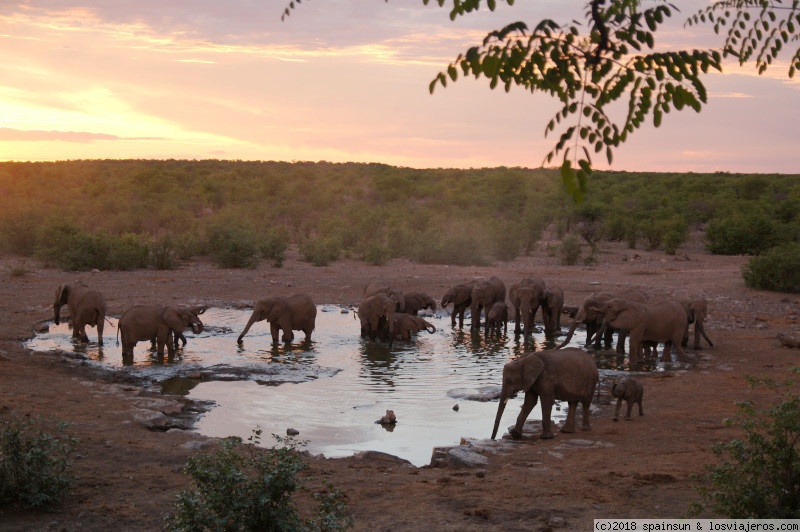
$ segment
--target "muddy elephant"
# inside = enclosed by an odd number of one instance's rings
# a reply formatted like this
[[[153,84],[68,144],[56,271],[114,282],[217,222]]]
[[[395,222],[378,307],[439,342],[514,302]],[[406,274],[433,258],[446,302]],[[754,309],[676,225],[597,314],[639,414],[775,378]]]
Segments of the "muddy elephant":
[[[405,304],[404,312],[416,316],[420,310],[429,309],[432,311],[436,311],[436,303],[434,299],[425,292],[415,291],[417,292],[409,292],[404,294]]]
[[[486,321],[486,335],[490,332],[494,332],[498,334],[507,333],[507,325],[509,317],[509,312],[508,305],[503,301],[498,301],[493,304],[488,313]]]
[[[101,293],[79,284],[62,284],[56,289],[54,306],[54,323],[59,326],[61,317],[60,312],[62,305],[67,305],[72,325],[72,336],[75,340],[85,343],[89,342],[85,327],[89,326],[97,328],[98,340],[98,345],[103,346],[103,334],[106,311],[106,303]]]
[[[394,337],[404,340],[410,340],[411,335],[423,330],[432,334],[436,332],[435,326],[422,318],[418,316],[406,313],[398,313],[394,314]]]
[[[559,348],[566,346],[571,340],[578,325],[583,324],[587,330],[585,346],[589,346],[593,341],[595,349],[600,349],[602,340],[606,349],[610,349],[613,338],[613,329],[607,327],[605,331],[600,332],[603,325],[604,317],[602,312],[593,308],[598,304],[617,298],[640,302],[647,302],[647,295],[639,289],[631,289],[615,293],[609,292],[594,293],[584,299],[578,308],[573,318],[565,340],[560,344]],[[616,348],[617,353],[624,354],[624,342],[628,331],[618,331],[618,340]]]
[[[633,378],[625,378],[612,386],[612,396],[617,399],[613,421],[618,421],[621,407],[623,400],[627,403],[627,412],[625,418],[627,420],[631,420],[631,414],[633,405],[637,403],[638,407],[639,415],[643,417],[643,407],[642,403],[643,397],[643,385],[637,380]]]
[[[390,287],[390,286],[380,282],[372,282],[364,288],[363,299],[366,299],[377,294],[384,294],[396,301],[396,312],[405,312],[406,306],[405,296],[402,290],[395,287]]]
[[[563,313],[564,299],[564,292],[560,287],[552,285],[547,285],[541,297],[540,301],[545,333],[548,336],[552,336],[561,330],[561,314]]]
[[[284,297],[275,297],[263,299],[256,302],[252,313],[244,329],[236,340],[238,344],[243,344],[243,338],[254,323],[265,320],[269,321],[273,343],[278,343],[281,330],[283,333],[282,342],[291,342],[294,338],[294,330],[302,331],[305,335],[305,341],[309,341],[314,330],[317,311],[315,303],[309,295],[300,293]]]
[[[540,305],[545,289],[545,283],[541,278],[535,277],[527,277],[511,285],[509,292],[509,298],[514,310],[515,327],[514,332],[518,337],[522,332],[527,339],[532,335],[534,319]]]
[[[694,323],[694,336],[693,349],[697,350],[701,349],[700,340],[700,335],[708,342],[709,346],[713,347],[713,343],[706,334],[704,324],[708,312],[707,307],[707,301],[704,299],[697,299],[693,300],[680,300],[687,314],[687,324],[681,344],[684,348],[688,345],[689,333],[689,325]]]
[[[632,364],[642,360],[644,342],[665,342],[662,358],[663,362],[671,360],[671,347],[675,348],[679,361],[687,361],[686,355],[681,345],[688,319],[684,309],[680,302],[666,299],[650,303],[641,303],[624,299],[612,299],[593,306],[593,310],[601,312],[610,326],[619,329],[627,330],[629,335],[629,356]]]
[[[451,323],[452,327],[456,327],[456,319],[458,316],[459,324],[459,328],[463,328],[464,314],[467,308],[470,308],[472,302],[471,298],[472,290],[477,282],[473,280],[468,282],[456,285],[449,289],[442,298],[440,304],[443,309],[452,303],[453,309],[451,316]]]
[[[498,301],[505,301],[506,297],[506,287],[502,280],[495,276],[490,278],[478,281],[473,287],[471,293],[471,315],[472,321],[471,328],[474,330],[480,329],[481,317],[482,311],[488,316],[489,310],[494,303]]]
[[[178,308],[169,306],[149,305],[136,305],[126,310],[120,318],[118,324],[118,333],[122,346],[122,353],[123,359],[133,357],[133,350],[137,342],[150,340],[156,337],[156,348],[159,356],[163,356],[165,345],[170,357],[174,356],[175,348],[173,337],[175,332],[182,332],[189,327],[195,335],[203,332],[203,324],[199,317],[188,308]]]
[[[397,303],[394,299],[383,293],[378,293],[363,300],[359,306],[357,314],[361,324],[361,336],[374,341],[379,338],[388,340],[390,348],[395,334],[395,318]]]
[[[553,438],[551,427],[551,411],[555,401],[566,401],[568,405],[567,419],[560,431],[567,433],[575,432],[577,404],[582,404],[582,430],[590,430],[590,406],[598,383],[599,373],[592,356],[577,347],[558,350],[549,350],[531,353],[505,364],[502,373],[502,383],[500,399],[491,438],[495,438],[507,401],[521,391],[525,393],[524,402],[513,429],[508,430],[514,439],[522,437],[522,428],[528,416],[541,396],[542,426],[541,439]]]

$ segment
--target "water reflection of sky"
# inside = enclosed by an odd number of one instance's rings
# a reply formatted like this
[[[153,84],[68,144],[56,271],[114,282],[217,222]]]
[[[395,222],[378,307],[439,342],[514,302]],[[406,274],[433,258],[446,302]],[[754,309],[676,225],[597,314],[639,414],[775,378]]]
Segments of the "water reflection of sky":
[[[29,341],[28,348],[41,351],[59,349],[79,351],[92,362],[118,370],[152,374],[156,380],[165,380],[172,376],[168,369],[193,367],[211,370],[221,367],[269,367],[270,383],[289,382],[275,386],[265,386],[253,381],[204,381],[193,387],[184,385],[181,390],[193,399],[214,401],[218,405],[197,422],[196,429],[207,436],[250,436],[253,429],[283,435],[289,427],[299,430],[310,451],[332,457],[349,455],[362,450],[378,450],[399,456],[419,465],[428,464],[434,446],[458,444],[461,438],[487,438],[490,434],[498,402],[465,399],[464,396],[485,398],[488,390],[498,393],[503,364],[521,354],[547,347],[541,334],[534,335],[533,345],[514,338],[512,323],[509,334],[484,339],[483,334],[471,334],[467,319],[464,330],[453,329],[446,312],[427,319],[437,327],[436,333],[421,332],[410,342],[396,341],[392,348],[361,339],[359,323],[352,312],[332,306],[321,306],[311,342],[302,342],[302,332],[291,345],[273,345],[267,321],[255,324],[239,346],[235,340],[249,318],[249,311],[211,308],[201,317],[207,329],[200,335],[187,334],[188,344],[173,360],[159,360],[144,341],[135,346],[133,367],[122,365],[121,348],[115,344],[116,320],[106,327],[102,349],[96,344],[96,329],[87,329],[91,342],[81,346],[71,343],[71,332],[63,323]],[[601,371],[612,374],[627,370],[625,357],[605,352],[595,356]],[[375,423],[388,410],[394,410],[399,423],[391,431]],[[521,394],[508,408],[501,427],[513,425],[516,415],[515,402],[521,403]],[[572,342],[580,346],[585,337],[578,330]],[[661,370],[653,363],[643,371]],[[261,438],[265,446],[274,444],[269,438]],[[541,418],[539,411],[534,411],[529,418]],[[564,413],[554,412],[556,420]]]

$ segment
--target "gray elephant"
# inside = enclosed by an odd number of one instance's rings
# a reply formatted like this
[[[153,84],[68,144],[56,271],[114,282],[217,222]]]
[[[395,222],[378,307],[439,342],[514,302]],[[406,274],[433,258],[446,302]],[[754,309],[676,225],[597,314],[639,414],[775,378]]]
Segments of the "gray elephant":
[[[89,342],[85,326],[97,327],[98,345],[103,346],[103,334],[106,311],[106,303],[101,293],[80,284],[62,284],[56,289],[54,307],[54,321],[55,325],[60,325],[60,310],[65,303],[68,307],[72,326],[72,335],[75,340],[85,343]]]
[[[443,309],[452,303],[453,309],[451,316],[451,323],[452,327],[456,327],[456,317],[458,317],[459,323],[459,328],[463,328],[464,314],[467,308],[470,308],[472,302],[471,298],[472,290],[478,282],[474,280],[456,285],[449,289],[442,298],[440,304]]]
[[[244,329],[237,339],[238,344],[243,344],[243,338],[248,332],[254,323],[265,320],[269,322],[273,343],[278,343],[281,330],[283,331],[282,342],[291,342],[294,338],[293,331],[298,330],[304,332],[306,341],[310,340],[314,329],[317,310],[315,303],[309,295],[301,293],[283,297],[273,297],[257,301],[250,317]]]
[[[638,407],[639,415],[643,417],[643,407],[642,403],[643,397],[643,386],[638,380],[629,377],[623,379],[612,386],[612,396],[617,398],[613,421],[618,421],[621,407],[623,400],[627,403],[627,412],[625,418],[627,420],[631,420],[631,414],[633,405],[637,403]]]
[[[472,322],[471,327],[473,330],[480,329],[481,317],[482,312],[488,315],[489,310],[494,303],[498,301],[505,301],[506,297],[506,287],[502,280],[495,276],[490,278],[478,281],[473,287],[471,293],[471,312]]]
[[[687,361],[686,355],[681,345],[688,318],[683,307],[679,302],[672,300],[663,300],[651,303],[641,303],[624,299],[612,299],[606,302],[595,305],[592,309],[603,313],[604,319],[612,327],[629,331],[629,355],[631,364],[642,360],[644,342],[665,342],[662,359],[669,362],[671,355],[671,347],[675,348],[679,361]]]
[[[505,364],[502,374],[503,378],[500,399],[491,439],[495,438],[507,401],[521,391],[525,393],[524,403],[516,421],[515,427],[508,431],[516,440],[522,436],[522,428],[528,416],[541,396],[542,426],[541,439],[554,438],[551,428],[551,410],[556,400],[567,401],[568,405],[567,418],[561,431],[567,433],[575,432],[577,404],[581,403],[583,417],[582,430],[591,430],[590,419],[590,407],[599,379],[599,372],[593,359],[588,353],[576,348],[568,348],[559,350],[549,350],[531,353]]]
[[[529,338],[533,331],[533,325],[536,313],[540,305],[545,289],[545,282],[541,279],[537,277],[527,277],[511,285],[509,292],[509,297],[511,304],[514,308],[514,312],[515,326],[514,331],[517,336],[524,332],[525,337]]]
[[[694,300],[680,300],[687,314],[687,324],[681,344],[684,348],[688,345],[689,333],[689,325],[694,323],[694,336],[693,349],[697,350],[701,349],[700,340],[700,335],[708,342],[709,346],[713,347],[713,343],[707,335],[705,331],[704,323],[708,312],[706,299],[696,299]]]
[[[133,350],[137,342],[150,340],[156,337],[156,346],[158,355],[163,357],[165,345],[170,357],[174,356],[175,350],[173,336],[175,331],[181,332],[190,327],[194,335],[203,332],[203,324],[199,317],[188,308],[179,308],[167,306],[151,305],[136,305],[126,310],[120,318],[118,324],[118,334],[121,341],[123,359],[133,358]]]
[[[432,311],[436,311],[436,301],[425,292],[414,291],[416,292],[409,292],[404,294],[405,304],[404,312],[416,316],[420,310],[429,309]]]
[[[435,326],[422,318],[418,316],[406,313],[398,313],[394,314],[394,337],[404,340],[410,340],[412,334],[425,330],[432,334],[436,332]]]
[[[181,347],[185,347],[187,344],[187,340],[185,336],[182,331],[172,331],[174,343],[173,344],[176,351]],[[194,307],[187,309],[192,313],[199,317],[202,314],[207,310],[207,307],[203,306],[199,307]],[[157,349],[157,338],[153,337],[151,340],[151,349]]]
[[[561,330],[561,314],[563,313],[564,299],[564,292],[560,287],[552,285],[547,285],[540,300],[545,333],[548,336],[552,336]]]
[[[509,315],[508,305],[503,301],[496,301],[489,310],[486,321],[487,334],[490,332],[495,332],[499,335],[502,332],[507,334],[507,326]]]
[[[361,324],[361,336],[375,341],[378,337],[387,339],[391,348],[395,332],[395,318],[397,303],[394,299],[383,293],[379,293],[363,300],[359,306],[357,314]]]
[[[603,303],[615,298],[619,298],[639,302],[647,302],[647,297],[645,293],[637,289],[632,289],[614,293],[606,292],[594,293],[585,298],[575,313],[565,340],[560,344],[559,348],[566,346],[571,340],[578,325],[583,324],[586,329],[586,345],[589,346],[593,340],[595,349],[600,349],[603,340],[605,349],[610,349],[613,338],[613,329],[609,328],[601,332],[604,320],[603,312],[595,309],[597,304]],[[617,353],[624,354],[624,341],[628,333],[624,330],[619,332],[616,349]]]
[[[395,287],[390,287],[390,286],[380,282],[373,282],[365,287],[363,295],[363,300],[378,294],[384,294],[396,301],[396,312],[405,312],[406,306],[405,296],[402,290]]]

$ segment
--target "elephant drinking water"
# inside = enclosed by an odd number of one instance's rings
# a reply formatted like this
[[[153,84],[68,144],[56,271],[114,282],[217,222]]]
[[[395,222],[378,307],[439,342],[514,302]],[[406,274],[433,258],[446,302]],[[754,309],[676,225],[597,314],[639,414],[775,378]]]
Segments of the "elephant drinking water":
[[[238,344],[243,344],[243,338],[255,322],[266,320],[270,323],[271,334],[274,343],[278,343],[280,331],[283,331],[283,342],[291,342],[294,337],[293,330],[299,330],[304,332],[306,341],[310,340],[315,324],[317,310],[314,302],[311,297],[305,294],[296,294],[286,297],[276,297],[259,300],[255,305],[252,313],[244,329],[237,339]]]
[[[120,318],[118,324],[118,333],[121,341],[123,359],[132,359],[134,347],[138,341],[148,341],[155,338],[158,356],[163,356],[165,345],[170,357],[174,356],[175,350],[173,335],[190,327],[193,333],[198,334],[203,331],[203,324],[193,309],[153,305],[137,305],[127,309]]]

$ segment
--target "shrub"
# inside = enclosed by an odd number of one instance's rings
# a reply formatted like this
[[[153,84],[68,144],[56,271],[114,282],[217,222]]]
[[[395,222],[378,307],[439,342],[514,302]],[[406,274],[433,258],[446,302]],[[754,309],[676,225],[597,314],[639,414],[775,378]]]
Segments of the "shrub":
[[[438,238],[427,232],[427,236],[423,236],[411,251],[412,259],[421,263],[434,264],[477,265],[487,265],[491,263],[484,250],[485,246],[471,234],[460,234],[449,236],[443,235]]]
[[[46,265],[59,267],[66,271],[85,271],[94,268],[105,269],[108,252],[107,241],[75,226],[58,224],[54,222],[44,226],[39,234],[38,240],[40,244],[36,254]]]
[[[154,267],[159,270],[171,270],[177,268],[178,264],[177,253],[173,240],[169,234],[157,240],[152,246],[151,251],[151,260]]]
[[[750,259],[743,269],[743,277],[746,285],[752,288],[793,293],[800,293],[800,244],[795,243],[778,246],[762,254]]]
[[[247,228],[231,224],[223,223],[210,228],[208,240],[209,254],[219,267],[228,268],[255,268],[260,260],[255,235]]]
[[[175,531],[214,530],[251,530],[274,531],[297,530],[341,530],[349,527],[350,519],[343,517],[346,510],[341,492],[328,486],[328,493],[315,495],[321,503],[317,519],[302,519],[293,504],[292,494],[302,486],[296,475],[306,467],[300,458],[298,447],[303,444],[289,437],[272,436],[284,446],[265,449],[256,448],[261,432],[256,429],[245,446],[239,438],[223,440],[221,449],[214,454],[202,454],[191,457],[185,470],[192,478],[197,487],[183,491],[178,495],[173,514],[166,515],[166,529]]]
[[[150,247],[147,237],[131,233],[127,233],[119,236],[109,236],[105,237],[106,242],[104,246],[107,250],[107,256],[105,260],[106,269],[126,271],[147,267],[150,253]]]
[[[54,435],[43,429],[44,421],[29,418],[5,417],[0,419],[0,505],[17,503],[28,509],[45,510],[55,509],[63,500],[69,491],[73,480],[69,458],[78,441],[64,434]],[[60,422],[57,426],[58,432],[63,432],[67,426]]]
[[[337,237],[333,236],[323,237],[309,238],[300,243],[299,249],[301,257],[315,266],[326,266],[339,259],[341,251],[341,242]]]
[[[753,211],[743,214],[735,214],[727,217],[715,219],[710,222],[706,230],[707,248],[713,254],[731,255],[744,254],[757,254],[778,245],[783,240],[782,231],[782,226],[761,211]]]
[[[562,241],[559,254],[561,265],[573,265],[577,264],[581,253],[580,242],[577,236],[573,235],[570,235],[565,238]]]
[[[271,260],[274,267],[279,268],[283,266],[285,259],[285,253],[288,247],[289,238],[285,231],[281,230],[271,230],[262,242],[260,246],[261,255],[265,258]]]
[[[700,494],[716,515],[739,519],[749,518],[766,519],[800,518],[800,396],[794,393],[786,393],[780,403],[766,410],[757,410],[751,402],[739,404],[740,418],[735,421],[744,431],[744,437],[713,445],[712,451],[721,460],[718,464],[708,467],[702,479],[706,484],[698,487]],[[696,505],[691,511],[696,514],[703,510],[703,505]],[[748,378],[751,385],[759,383],[754,378]],[[792,386],[792,381],[787,381],[784,386]],[[775,384],[764,381],[760,381],[770,386]]]
[[[369,264],[377,266],[385,264],[391,257],[390,251],[386,245],[376,242],[374,242],[367,245],[363,255],[362,259]]]

